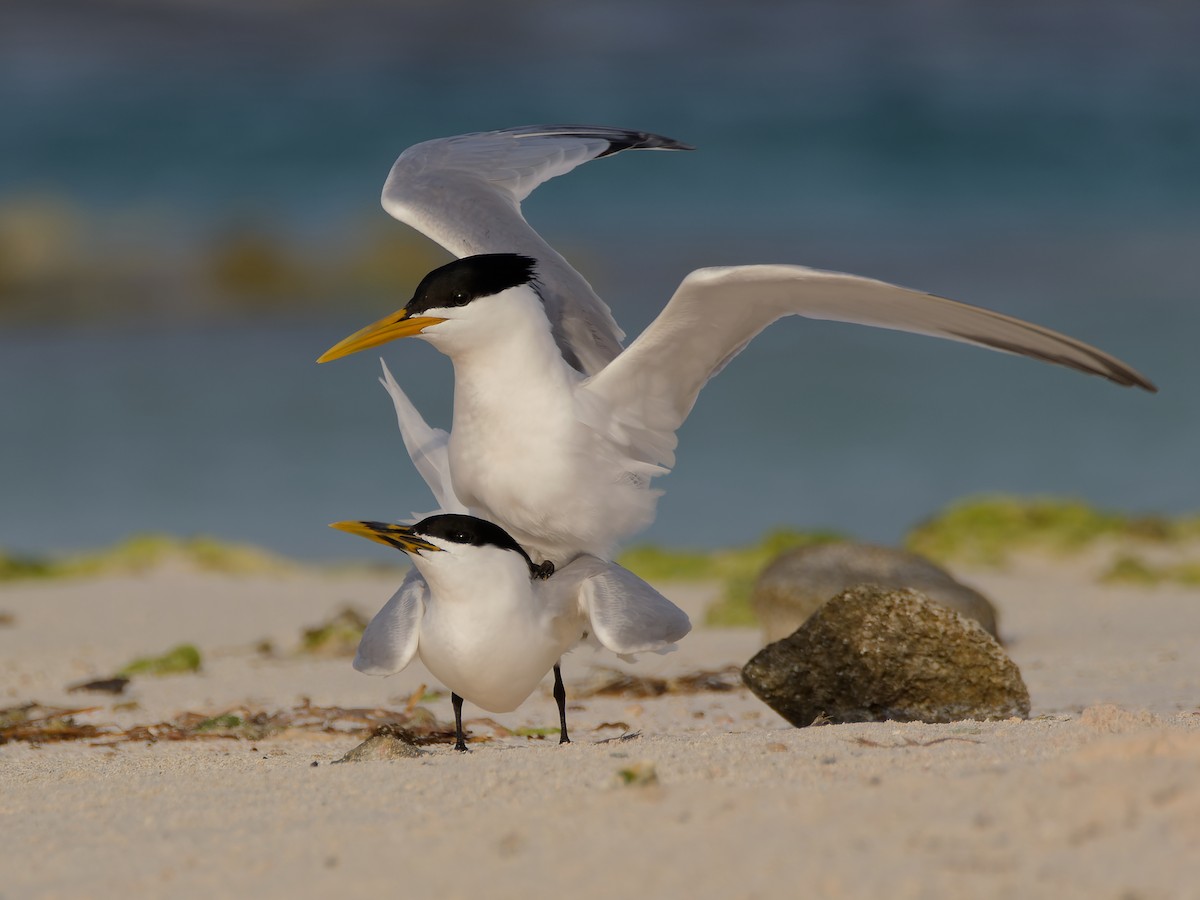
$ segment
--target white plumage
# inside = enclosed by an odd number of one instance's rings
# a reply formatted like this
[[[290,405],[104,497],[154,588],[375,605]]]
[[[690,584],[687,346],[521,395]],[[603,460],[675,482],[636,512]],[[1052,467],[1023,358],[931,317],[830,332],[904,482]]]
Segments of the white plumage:
[[[388,544],[409,554],[414,565],[397,592],[370,622],[361,640],[353,667],[369,675],[388,675],[400,671],[416,657],[457,696],[494,713],[516,709],[553,668],[561,686],[557,663],[562,654],[590,635],[600,645],[624,657],[641,652],[665,652],[691,630],[687,615],[644,581],[611,562],[585,555],[545,577],[507,534],[493,524],[468,516],[439,514],[410,527],[368,522],[337,522],[334,527]],[[560,704],[565,739],[565,714]]]
[[[662,312],[626,350],[619,349],[622,336],[607,308],[582,278],[530,228],[520,213],[520,202],[539,184],[588,160],[626,149],[686,149],[685,145],[657,135],[591,126],[537,126],[429,141],[404,151],[389,174],[382,198],[386,210],[464,258],[427,276],[406,308],[342,341],[322,357],[322,362],[401,336],[420,336],[451,358],[455,372],[454,416],[450,435],[428,427],[390,375],[385,378],[411,456],[441,501],[501,524],[536,558],[565,562],[582,552],[609,557],[617,543],[652,522],[659,493],[649,482],[675,464],[676,435],[704,384],[764,328],[784,315],[833,320],[934,336],[1040,359],[1152,391],[1154,385],[1118,359],[1073,338],[1001,314],[871,279],[791,265],[763,265],[700,269],[686,276]]]

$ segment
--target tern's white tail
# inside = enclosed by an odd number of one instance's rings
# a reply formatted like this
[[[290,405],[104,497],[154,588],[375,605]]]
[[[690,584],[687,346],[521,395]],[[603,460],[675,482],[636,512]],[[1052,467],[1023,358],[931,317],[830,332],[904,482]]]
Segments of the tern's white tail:
[[[446,431],[429,426],[395,380],[385,362],[381,359],[383,374],[380,381],[391,397],[396,411],[400,431],[411,460],[433,494],[442,512],[464,514],[470,512],[455,494],[451,478],[448,451],[449,435]]]

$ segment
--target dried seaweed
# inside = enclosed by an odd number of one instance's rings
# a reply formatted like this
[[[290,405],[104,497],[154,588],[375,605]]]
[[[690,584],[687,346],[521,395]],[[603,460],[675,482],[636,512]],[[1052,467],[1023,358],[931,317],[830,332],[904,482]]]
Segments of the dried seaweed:
[[[73,684],[67,687],[67,691],[72,693],[85,691],[118,695],[122,694],[131,680],[123,676],[114,676],[114,677]]]
[[[24,742],[36,745],[69,741],[87,741],[93,746],[110,746],[123,743],[217,739],[256,740],[289,732],[369,736],[385,726],[402,727],[417,744],[453,743],[454,727],[437,722],[432,713],[422,707],[401,711],[378,708],[316,707],[306,700],[298,706],[273,712],[245,707],[239,707],[212,714],[185,712],[168,722],[137,725],[125,728],[109,723],[80,722],[77,717],[97,712],[102,707],[58,708],[32,703],[0,710],[0,745],[12,742]]]
[[[886,749],[897,749],[915,747],[928,747],[951,741],[982,744],[985,742],[970,738],[950,736],[932,739],[927,741],[918,741],[906,736],[900,742],[892,743],[883,743],[861,736],[857,736],[850,741],[861,746]]]
[[[641,730],[633,732],[626,731],[620,735],[600,740],[596,742],[598,744],[615,743],[627,742],[639,738],[642,734]]]
[[[706,670],[671,678],[659,678],[633,675],[612,669],[603,670],[593,682],[573,689],[572,696],[578,699],[599,696],[617,696],[635,698],[659,697],[668,694],[678,695],[711,692],[729,692],[743,687],[739,666],[730,666],[720,670]]]

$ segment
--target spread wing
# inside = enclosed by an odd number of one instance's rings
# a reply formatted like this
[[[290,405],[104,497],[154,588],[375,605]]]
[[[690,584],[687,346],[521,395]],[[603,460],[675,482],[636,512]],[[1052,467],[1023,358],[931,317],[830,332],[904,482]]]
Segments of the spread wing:
[[[586,554],[577,558],[554,575],[551,581],[560,583],[562,589],[574,593],[579,611],[589,620],[591,634],[605,647],[622,656],[643,652],[668,650],[692,629],[687,614],[664,597],[647,583],[623,567]]]
[[[451,477],[448,450],[449,435],[446,431],[429,426],[395,380],[385,363],[381,360],[383,372],[380,382],[388,392],[394,404],[400,431],[411,460],[433,494],[441,513],[468,513],[466,506],[460,502],[454,491]]]
[[[684,279],[663,311],[637,339],[609,365],[583,383],[581,408],[591,426],[622,439],[639,459],[668,466],[674,463],[675,432],[688,415],[702,386],[769,324],[788,315],[867,325],[939,337],[1035,358],[1106,378],[1118,384],[1157,390],[1147,379],[1116,358],[1071,337],[1002,314],[863,277],[785,264],[697,269]]]
[[[353,664],[354,669],[369,675],[385,676],[399,672],[410,663],[417,650],[420,625],[429,591],[427,583],[414,567],[409,572],[398,590],[370,622],[364,631]]]
[[[623,333],[591,286],[526,223],[519,205],[539,184],[568,172],[582,163],[629,149],[692,149],[663,136],[602,126],[553,125],[520,127],[433,140],[406,149],[394,164],[383,189],[382,204],[389,214],[433,239],[457,257],[496,252],[519,253],[538,260],[539,288],[557,341],[567,362],[587,375],[597,371],[620,352]]]

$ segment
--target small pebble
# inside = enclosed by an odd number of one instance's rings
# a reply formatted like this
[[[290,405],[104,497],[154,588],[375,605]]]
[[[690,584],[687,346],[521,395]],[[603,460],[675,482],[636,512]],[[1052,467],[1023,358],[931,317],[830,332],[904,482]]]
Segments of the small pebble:
[[[334,762],[335,764],[376,760],[390,760],[421,757],[422,752],[415,744],[407,733],[398,728],[384,728]]]

